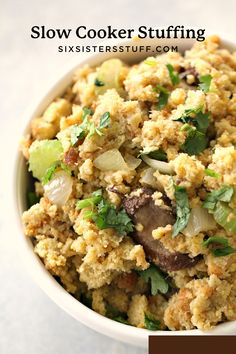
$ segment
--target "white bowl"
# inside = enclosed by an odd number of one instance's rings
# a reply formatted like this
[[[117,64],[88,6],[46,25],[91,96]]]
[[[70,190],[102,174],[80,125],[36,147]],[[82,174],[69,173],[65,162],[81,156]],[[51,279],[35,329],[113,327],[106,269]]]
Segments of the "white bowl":
[[[18,152],[15,166],[14,179],[14,185],[17,210],[17,216],[19,227],[21,231],[19,237],[20,251],[34,279],[38,284],[52,300],[69,314],[77,320],[96,331],[120,341],[143,347],[147,346],[149,335],[225,335],[236,335],[236,321],[229,322],[219,325],[212,330],[207,332],[203,332],[198,330],[175,331],[159,331],[155,332],[130,326],[125,325],[104,317],[83,305],[65,290],[53,277],[45,268],[38,256],[34,254],[32,244],[30,239],[25,237],[22,227],[21,218],[22,213],[26,208],[26,193],[28,180],[28,173],[26,164],[22,155]],[[130,63],[139,61],[143,59],[147,56],[146,52],[136,53],[104,53],[85,55],[80,55],[75,65],[72,65],[70,70],[60,76],[57,82],[48,89],[47,93],[42,97],[37,102],[26,116],[27,122],[26,130],[22,131],[22,135],[28,133],[30,128],[29,123],[33,118],[39,116],[53,99],[61,94],[70,83],[75,69],[87,63],[91,65],[97,65],[109,58],[114,57],[118,57],[125,61]],[[154,40],[147,39],[139,41],[129,40],[104,42],[103,45],[150,45],[153,49],[158,45],[173,45],[172,40]],[[178,45],[180,53],[189,48],[193,45],[193,40],[175,40],[173,44]],[[223,40],[222,45],[227,48],[236,50],[236,43]],[[148,56],[155,55],[149,52]]]

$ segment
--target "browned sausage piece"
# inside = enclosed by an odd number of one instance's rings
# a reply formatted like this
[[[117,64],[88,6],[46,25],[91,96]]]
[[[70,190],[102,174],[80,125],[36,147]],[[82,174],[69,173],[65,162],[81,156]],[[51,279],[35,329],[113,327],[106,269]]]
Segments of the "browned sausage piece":
[[[150,261],[166,271],[174,271],[194,266],[199,261],[201,257],[190,258],[187,254],[183,254],[178,252],[172,253],[167,250],[159,240],[152,239],[152,231],[157,228],[162,226],[163,227],[169,224],[173,225],[175,221],[175,217],[171,211],[155,205],[152,198],[153,190],[144,187],[138,196],[130,196],[124,199],[123,203],[127,213],[129,214],[135,224],[141,223],[143,227],[143,231],[136,231],[132,234],[135,241],[143,246],[146,254]]]
[[[78,165],[79,155],[79,154],[78,150],[72,147],[70,147],[70,149],[65,153],[64,160],[65,164],[66,164],[70,166],[74,166]]]

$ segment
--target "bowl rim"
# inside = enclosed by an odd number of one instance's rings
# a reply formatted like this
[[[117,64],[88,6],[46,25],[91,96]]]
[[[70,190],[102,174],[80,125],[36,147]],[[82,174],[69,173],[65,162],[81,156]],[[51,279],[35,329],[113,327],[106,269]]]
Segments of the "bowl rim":
[[[213,329],[209,331],[203,331],[196,329],[191,330],[169,331],[152,331],[145,329],[125,325],[103,316],[87,307],[74,298],[71,294],[64,289],[46,269],[40,259],[34,252],[31,240],[25,236],[21,219],[22,212],[24,208],[23,203],[22,186],[23,172],[22,167],[25,163],[22,153],[18,149],[15,159],[13,177],[13,201],[16,206],[14,209],[18,227],[20,231],[20,236],[18,239],[18,247],[24,263],[27,267],[32,278],[45,293],[60,307],[67,313],[80,322],[93,330],[117,340],[142,347],[146,347],[148,342],[148,337],[152,335],[216,335],[236,333],[236,321],[230,321],[218,325]],[[29,130],[30,121],[35,117],[35,113],[39,110],[43,111],[44,108],[63,91],[62,87],[66,88],[74,71],[85,64],[96,65],[110,57],[118,57],[117,53],[94,53],[84,54],[70,62],[63,72],[55,78],[42,95],[35,99],[25,112],[24,127],[21,132],[23,137]],[[110,40],[99,43],[105,45],[134,45],[133,40]],[[221,38],[221,43],[227,48],[236,50],[236,42]],[[143,45],[148,40],[142,40],[135,45]],[[186,40],[179,40],[176,42],[181,43]],[[161,39],[162,43],[167,41]],[[156,42],[160,40],[152,40]],[[196,41],[188,41],[192,43]]]

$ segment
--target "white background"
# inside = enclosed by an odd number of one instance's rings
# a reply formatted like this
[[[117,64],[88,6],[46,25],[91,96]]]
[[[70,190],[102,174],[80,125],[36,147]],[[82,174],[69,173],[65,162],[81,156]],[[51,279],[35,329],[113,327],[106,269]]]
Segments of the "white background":
[[[47,82],[57,76],[78,54],[60,54],[56,52],[57,45],[64,43],[54,40],[30,40],[30,28],[34,25],[44,25],[48,27],[75,28],[80,25],[97,28],[109,25],[129,28],[145,25],[159,27],[166,25],[182,25],[207,29],[207,33],[218,33],[234,39],[236,32],[236,0],[199,0],[195,1],[177,0],[117,0],[82,1],[78,0],[0,0],[0,164],[0,310],[0,354],[72,354],[76,353],[142,354],[147,351],[120,343],[93,332],[71,318],[55,305],[31,280],[19,254],[17,247],[17,231],[12,200],[12,192],[13,162],[24,119],[24,112],[27,107],[47,86]]]

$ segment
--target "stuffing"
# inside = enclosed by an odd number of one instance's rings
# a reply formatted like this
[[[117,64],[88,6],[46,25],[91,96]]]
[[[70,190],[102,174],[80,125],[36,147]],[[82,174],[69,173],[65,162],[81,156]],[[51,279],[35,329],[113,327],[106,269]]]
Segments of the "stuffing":
[[[100,314],[116,321],[148,330],[170,330],[174,331],[195,329],[208,330],[221,323],[236,319],[236,124],[236,54],[221,47],[219,37],[213,35],[202,42],[196,42],[193,47],[183,53],[166,53],[148,58],[131,66],[115,58],[109,59],[96,67],[84,66],[76,71],[71,82],[60,97],[55,98],[43,112],[32,120],[30,132],[21,140],[21,150],[25,160],[25,169],[29,168],[28,203],[22,217],[26,237],[31,238],[34,251],[46,268],[64,288],[78,300]]]

